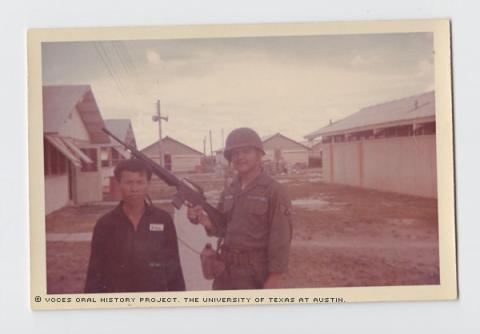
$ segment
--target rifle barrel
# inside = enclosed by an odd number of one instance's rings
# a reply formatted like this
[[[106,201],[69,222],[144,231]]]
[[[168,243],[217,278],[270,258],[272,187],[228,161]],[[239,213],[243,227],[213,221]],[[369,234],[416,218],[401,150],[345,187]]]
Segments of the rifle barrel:
[[[197,204],[202,206],[212,221],[218,221],[223,218],[222,214],[207,202],[204,197],[202,192],[194,186],[190,180],[188,183],[176,177],[175,175],[165,168],[158,164],[143,153],[139,151],[133,146],[125,143],[114,135],[108,130],[104,128],[101,129],[112,138],[123,146],[132,153],[132,155],[148,164],[155,175],[156,175],[170,186],[175,186],[182,201],[186,200],[190,200],[193,204]]]
[[[153,173],[156,175],[169,185],[172,186],[177,186],[181,181],[173,174],[170,171],[156,163],[143,153],[139,151],[131,145],[125,143],[113,134],[106,128],[102,128],[103,131],[131,152],[133,156],[147,163],[150,167]]]

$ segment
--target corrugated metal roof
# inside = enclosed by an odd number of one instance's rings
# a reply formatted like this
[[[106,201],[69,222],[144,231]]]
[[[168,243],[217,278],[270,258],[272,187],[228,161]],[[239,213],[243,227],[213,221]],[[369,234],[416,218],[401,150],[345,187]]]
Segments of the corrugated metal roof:
[[[310,150],[310,148],[306,145],[296,141],[280,133],[276,133],[276,134],[261,137],[262,143],[264,144],[269,141],[276,137],[279,137],[289,141],[295,144],[308,150]]]
[[[309,139],[328,134],[347,132],[363,129],[387,126],[394,123],[403,122],[435,117],[435,98],[434,91],[428,92],[408,97],[383,103],[367,107],[345,118],[309,134],[303,137]]]
[[[135,137],[131,123],[131,119],[109,119],[104,121],[105,127],[117,137],[127,144],[137,147]],[[125,149],[122,145],[117,145],[116,141],[114,148],[126,159],[130,159],[130,152]],[[131,135],[129,138],[129,130],[132,129]]]
[[[277,135],[279,135],[279,133],[275,133],[277,134],[266,135],[268,136],[262,136],[260,137],[262,142],[264,142],[272,138]]]
[[[64,85],[66,86],[43,86],[43,124],[45,133],[58,133],[70,114],[75,110],[76,105],[82,100],[84,95],[90,90],[90,86],[86,85],[80,85],[70,86]]]
[[[63,125],[74,110],[77,109],[88,132],[92,142],[97,143],[110,143],[109,137],[101,130],[104,126],[103,120],[93,94],[89,85],[60,85],[58,86],[43,86],[43,111],[44,133],[58,133]]]
[[[162,139],[162,144],[167,146],[169,142],[179,146],[180,147],[184,149],[190,153],[197,155],[202,155],[203,157],[203,153],[169,136],[167,136]],[[157,141],[147,146],[140,151],[144,152],[150,149],[155,146],[157,146],[159,141],[157,139]]]
[[[117,137],[121,139],[123,141],[125,141],[128,131],[131,125],[131,123],[130,119],[107,119],[105,120],[104,121],[105,127]]]

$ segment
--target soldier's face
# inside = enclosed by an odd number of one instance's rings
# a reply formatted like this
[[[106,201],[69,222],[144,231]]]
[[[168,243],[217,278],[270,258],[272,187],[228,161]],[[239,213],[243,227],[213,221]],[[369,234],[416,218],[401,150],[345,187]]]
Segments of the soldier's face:
[[[119,185],[120,185],[120,190],[123,201],[131,204],[143,202],[148,191],[150,181],[149,183],[146,173],[139,172],[123,171],[121,174]]]
[[[231,154],[231,161],[236,171],[241,175],[247,174],[261,167],[261,155],[259,151],[253,147],[242,147],[233,150]]]

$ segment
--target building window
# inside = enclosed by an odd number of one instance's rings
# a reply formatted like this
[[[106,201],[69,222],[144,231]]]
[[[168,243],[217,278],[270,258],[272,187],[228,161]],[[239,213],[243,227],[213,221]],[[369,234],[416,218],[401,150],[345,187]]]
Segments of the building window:
[[[109,154],[110,148],[102,148],[101,151],[101,166],[104,167],[111,167]]]
[[[360,140],[373,138],[374,137],[374,133],[373,130],[366,130],[364,131],[354,132],[349,135],[348,140],[349,141],[355,141]]]
[[[97,149],[93,148],[90,148],[86,149],[81,149],[83,153],[85,153],[92,161],[92,163],[86,163],[82,161],[81,171],[84,172],[93,172],[97,171]]]
[[[397,136],[412,136],[413,134],[413,128],[411,125],[407,125],[405,126],[400,126],[396,128],[397,130]]]
[[[121,159],[121,157],[118,151],[117,150],[112,148],[111,152],[112,154],[112,165],[115,166],[116,166]]]
[[[44,140],[44,175],[46,176],[61,175],[66,174],[67,170],[67,160],[65,156],[52,145],[48,141]]]
[[[56,149],[52,149],[50,152],[51,160],[51,166],[50,164],[51,169],[51,173],[54,175],[58,175],[59,173],[59,153]]]
[[[45,140],[44,141],[44,175],[47,176],[51,174],[50,171],[50,154],[51,146],[49,142]]]
[[[413,134],[413,126],[411,125],[403,125],[405,126],[400,126],[385,128],[384,131],[385,137],[395,137],[412,136]]]
[[[322,137],[322,143],[331,143],[332,141],[332,137],[330,136],[324,136],[326,137]]]
[[[170,154],[166,153],[164,155],[164,166],[167,170],[171,171],[172,169],[172,158]]]
[[[436,126],[435,122],[429,122],[431,123],[426,123],[421,125],[420,127],[415,130],[415,135],[431,135],[436,134]]]

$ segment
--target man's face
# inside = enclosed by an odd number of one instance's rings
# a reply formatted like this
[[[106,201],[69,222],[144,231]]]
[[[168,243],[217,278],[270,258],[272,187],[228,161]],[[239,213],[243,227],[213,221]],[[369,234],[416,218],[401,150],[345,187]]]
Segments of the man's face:
[[[119,181],[121,195],[124,202],[133,203],[131,204],[143,202],[148,190],[149,186],[149,182],[147,179],[147,174],[142,172],[123,171],[120,176],[120,183]]]
[[[256,148],[252,147],[243,147],[237,148],[232,150],[231,155],[231,161],[236,171],[241,175],[243,175],[253,171],[261,166],[261,154]]]

